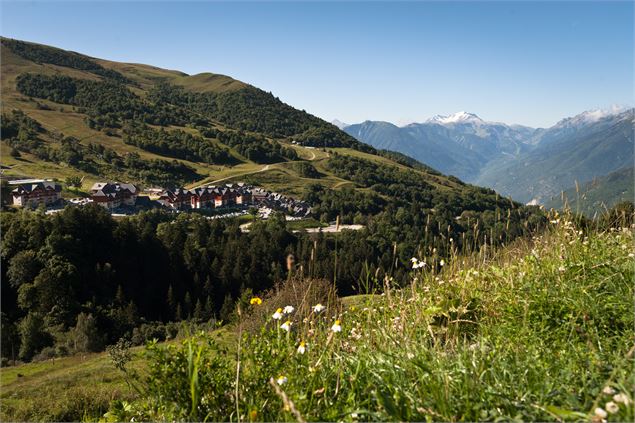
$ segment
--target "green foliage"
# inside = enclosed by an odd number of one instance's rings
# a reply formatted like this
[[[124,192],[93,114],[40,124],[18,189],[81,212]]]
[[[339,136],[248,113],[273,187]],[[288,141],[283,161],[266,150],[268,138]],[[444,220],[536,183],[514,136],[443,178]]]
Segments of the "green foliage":
[[[297,153],[292,149],[284,147],[278,142],[267,140],[264,136],[257,134],[249,134],[242,131],[221,131],[214,129],[208,129],[202,128],[198,130],[206,137],[217,139],[224,144],[232,147],[242,155],[248,159],[257,163],[274,163],[283,161],[286,159],[293,160],[297,159]]]
[[[310,178],[319,178],[323,176],[310,162],[301,161],[303,162],[294,163],[293,168],[301,177]]]
[[[632,309],[633,285],[632,230],[625,228],[606,232],[582,231],[566,218],[559,218],[551,231],[526,244],[520,244],[487,264],[482,258],[455,257],[437,273],[433,257],[419,257],[430,265],[411,272],[412,288],[404,290],[390,288],[390,279],[386,280],[384,294],[348,299],[345,312],[328,304],[324,313],[287,313],[282,320],[271,319],[277,305],[267,300],[260,306],[269,317],[259,332],[242,336],[235,353],[240,366],[212,343],[209,336],[200,335],[178,347],[150,348],[152,372],[143,400],[129,405],[144,420],[180,420],[201,419],[208,401],[213,405],[211,420],[281,421],[301,418],[307,421],[479,421],[502,420],[532,421],[593,419],[597,408],[608,409],[608,421],[629,421],[633,419],[633,390]],[[288,318],[291,329],[286,332],[280,324]],[[204,358],[217,360],[205,367]],[[339,323],[341,332],[332,330]]]
[[[124,127],[124,135],[123,139],[124,143],[134,145],[142,149],[170,157],[174,157],[191,161],[201,161],[210,164],[234,164],[238,161],[226,150],[220,148],[214,144],[200,137],[192,135],[181,130],[166,131],[162,128],[159,130],[155,130],[145,125],[136,125],[132,124]]]
[[[38,313],[30,312],[26,316],[19,324],[20,344],[19,356],[21,360],[29,360],[38,352],[47,346],[52,345],[52,338],[45,328],[45,323],[42,315]]]
[[[97,63],[86,56],[76,53],[38,44],[30,43],[12,39],[2,38],[2,45],[8,48],[14,53],[23,58],[38,63],[51,64],[90,72],[97,75],[122,82],[130,82],[123,75],[111,69],[107,69]]]
[[[635,198],[635,178],[634,167],[630,166],[594,179],[577,187],[569,188],[560,195],[546,202],[545,207],[561,209],[565,207],[583,214],[589,217],[600,216],[608,209],[624,201],[633,201]]]
[[[68,187],[81,188],[82,183],[82,179],[80,176],[74,175],[76,176],[70,176],[66,178],[65,182]]]

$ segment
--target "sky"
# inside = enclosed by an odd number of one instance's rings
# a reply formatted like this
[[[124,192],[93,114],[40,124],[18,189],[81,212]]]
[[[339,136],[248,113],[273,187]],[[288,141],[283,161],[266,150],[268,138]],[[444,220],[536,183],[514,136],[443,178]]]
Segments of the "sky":
[[[615,104],[630,106],[634,105],[634,2],[539,2],[498,1],[488,2],[341,2],[207,2],[47,1],[1,1],[1,35],[51,45],[110,60],[151,64],[192,74],[209,72],[225,74],[271,92],[285,102],[330,121],[336,118],[349,124],[376,119],[402,124],[465,110],[487,120],[544,127],[588,109],[605,108]]]

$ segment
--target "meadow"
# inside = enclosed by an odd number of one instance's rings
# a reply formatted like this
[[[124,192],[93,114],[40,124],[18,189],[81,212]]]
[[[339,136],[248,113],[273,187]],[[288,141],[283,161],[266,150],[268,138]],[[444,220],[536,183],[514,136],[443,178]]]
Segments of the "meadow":
[[[413,257],[410,285],[397,287],[389,277],[378,282],[371,273],[362,285],[378,287],[358,296],[337,298],[329,281],[291,278],[262,297],[243,298],[226,333],[202,332],[168,344],[150,343],[143,351],[137,349],[119,373],[104,353],[87,359],[77,357],[2,369],[3,420],[98,419],[111,421],[152,420],[191,421],[478,421],[507,420],[633,421],[633,282],[634,273],[633,228],[617,226],[595,229],[576,224],[565,216],[552,216],[550,230],[532,239],[521,239],[498,251],[484,250],[472,255],[456,254],[446,261],[433,257]],[[78,395],[80,385],[90,393]]]

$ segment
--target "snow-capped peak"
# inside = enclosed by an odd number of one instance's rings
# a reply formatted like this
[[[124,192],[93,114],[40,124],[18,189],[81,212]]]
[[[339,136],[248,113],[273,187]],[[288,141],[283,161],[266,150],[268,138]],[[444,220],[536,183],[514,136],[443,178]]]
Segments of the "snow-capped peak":
[[[483,120],[475,114],[466,112],[465,111],[461,111],[448,116],[437,115],[427,120],[430,123],[437,123],[442,125],[446,124],[461,123],[483,123]]]
[[[350,125],[341,121],[337,119],[334,119],[331,123],[340,129],[344,129],[345,127],[350,126]]]
[[[599,121],[605,118],[623,113],[628,109],[626,106],[614,105],[608,108],[588,110],[570,118],[566,118],[557,123],[556,126],[573,126],[591,124]]]

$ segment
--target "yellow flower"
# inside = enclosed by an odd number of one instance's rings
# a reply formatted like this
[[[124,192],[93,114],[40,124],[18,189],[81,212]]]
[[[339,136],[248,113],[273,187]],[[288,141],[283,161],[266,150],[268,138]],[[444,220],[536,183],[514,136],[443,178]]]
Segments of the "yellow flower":
[[[253,297],[252,299],[251,297],[250,304],[253,305],[261,305],[262,303],[262,299],[258,297]]]
[[[258,415],[257,410],[253,409],[249,412],[250,421],[256,421]]]
[[[331,328],[332,331],[336,333],[339,332],[341,332],[342,328],[340,324],[340,320],[336,320],[332,327]]]
[[[306,346],[304,341],[301,341],[297,349],[297,352],[300,354],[304,354],[306,350]]]
[[[288,332],[289,332],[291,328],[291,324],[293,324],[288,320],[280,326],[280,328]]]
[[[282,308],[278,308],[275,313],[274,313],[272,317],[276,320],[280,320],[281,319],[283,315],[282,312]]]
[[[282,385],[288,381],[288,378],[286,376],[282,375],[280,375],[276,380],[276,383],[277,381],[278,385]]]

